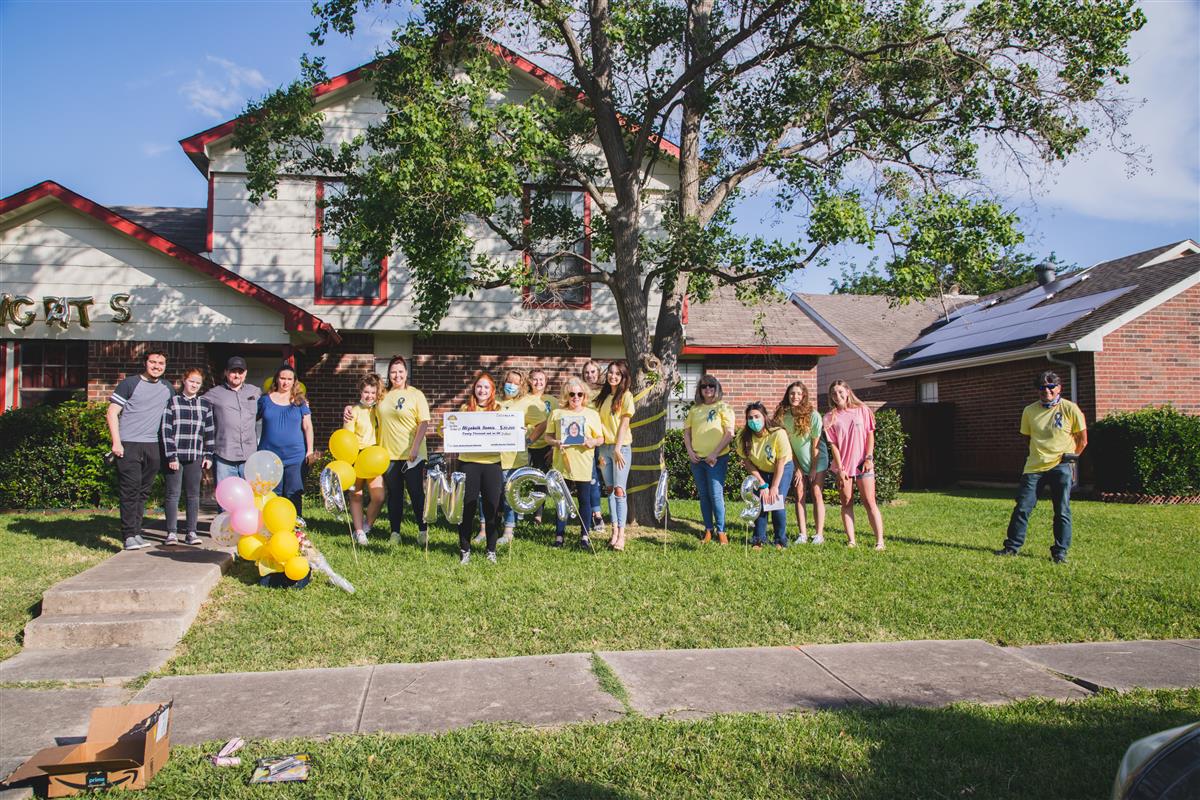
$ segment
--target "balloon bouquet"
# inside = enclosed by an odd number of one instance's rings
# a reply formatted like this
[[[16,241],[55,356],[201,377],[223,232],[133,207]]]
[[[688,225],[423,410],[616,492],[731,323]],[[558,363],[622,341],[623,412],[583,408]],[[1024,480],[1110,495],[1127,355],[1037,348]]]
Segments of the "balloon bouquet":
[[[278,456],[268,451],[257,451],[244,464],[245,478],[229,475],[216,486],[216,499],[223,511],[214,518],[210,527],[214,542],[220,546],[229,547],[236,546],[237,553],[243,559],[256,562],[260,576],[281,572],[292,581],[300,581],[309,575],[312,567],[317,565],[336,585],[348,584],[330,568],[324,558],[303,533],[303,523],[298,520],[296,510],[292,503],[272,491],[282,478],[283,466]]]
[[[386,449],[377,445],[360,448],[357,436],[351,430],[339,429],[330,434],[329,449],[334,458],[322,471],[320,478],[321,491],[327,509],[341,511],[350,533],[356,561],[357,553],[352,524],[347,511],[344,492],[352,487],[357,479],[371,480],[383,474],[389,467],[390,459]]]
[[[743,508],[739,511],[738,518],[746,523],[747,527],[744,545],[749,546],[749,529],[761,513],[762,501],[759,492],[759,482],[751,475],[747,475],[742,482],[740,489],[740,496],[744,503]]]

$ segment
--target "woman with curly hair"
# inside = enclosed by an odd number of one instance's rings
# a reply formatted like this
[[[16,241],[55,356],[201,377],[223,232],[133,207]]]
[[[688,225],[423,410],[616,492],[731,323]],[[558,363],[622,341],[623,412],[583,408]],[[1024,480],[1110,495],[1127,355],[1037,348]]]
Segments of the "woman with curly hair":
[[[808,543],[806,514],[804,504],[806,489],[812,498],[815,530],[811,543],[820,545],[824,540],[825,507],[822,492],[825,474],[829,463],[828,448],[822,436],[822,419],[811,401],[807,386],[802,381],[795,381],[788,386],[772,417],[772,424],[787,431],[796,465],[793,482],[796,500],[796,512],[799,524],[799,534],[796,544]]]

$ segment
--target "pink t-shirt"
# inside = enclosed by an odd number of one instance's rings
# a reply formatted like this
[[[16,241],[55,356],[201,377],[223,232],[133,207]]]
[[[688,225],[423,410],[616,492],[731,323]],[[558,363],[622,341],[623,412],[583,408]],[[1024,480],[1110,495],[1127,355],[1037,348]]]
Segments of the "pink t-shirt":
[[[838,449],[841,463],[847,475],[857,476],[863,472],[862,463],[867,453],[868,435],[875,430],[875,418],[869,407],[864,405],[840,411],[835,409],[827,413],[824,418],[824,429],[827,440]]]

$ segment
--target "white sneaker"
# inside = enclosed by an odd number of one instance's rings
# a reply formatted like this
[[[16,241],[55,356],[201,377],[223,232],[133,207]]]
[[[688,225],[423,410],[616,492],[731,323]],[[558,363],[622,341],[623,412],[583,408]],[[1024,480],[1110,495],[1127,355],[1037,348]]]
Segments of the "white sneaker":
[[[811,541],[811,544],[815,545],[824,544],[824,536],[819,534],[814,536]]]
[[[427,545],[428,541],[428,530],[419,530],[417,536],[417,542],[419,546],[423,547]]]
[[[795,540],[794,544],[806,544],[809,542],[809,538],[806,533],[801,533]]]
[[[497,543],[499,545],[506,545],[510,544],[513,540],[514,536],[514,532],[510,530],[504,532],[501,537],[498,538]]]
[[[497,554],[493,551],[488,551],[486,554],[487,561],[493,564],[497,563]]]
[[[163,543],[164,546],[171,546],[179,544],[179,541],[176,533],[172,532],[167,534]]]
[[[355,531],[353,535],[355,540],[358,545],[362,546],[366,546],[368,543],[367,537],[363,531]]]
[[[469,564],[471,554],[470,551],[461,551],[460,556],[460,565],[465,565]]]
[[[481,532],[475,536],[472,540],[472,544],[484,544],[486,541],[486,532]]]
[[[185,544],[193,546],[197,546],[201,544],[201,540],[198,535],[194,532],[188,532],[185,538]]]
[[[390,543],[396,545],[401,544],[401,534],[397,531],[392,531],[390,535]]]

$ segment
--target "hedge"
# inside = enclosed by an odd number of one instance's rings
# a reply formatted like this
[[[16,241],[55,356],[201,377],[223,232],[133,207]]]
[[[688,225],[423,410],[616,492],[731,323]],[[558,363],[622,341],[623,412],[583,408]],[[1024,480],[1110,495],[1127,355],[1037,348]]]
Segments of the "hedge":
[[[898,414],[890,409],[876,412],[876,441],[875,446],[876,492],[878,502],[888,502],[895,499],[899,490],[904,461],[904,449],[907,436],[902,429]],[[669,474],[669,492],[672,497],[683,499],[696,499],[697,495],[681,430],[668,430],[664,442],[664,454]],[[725,487],[726,498],[738,498],[741,483],[746,474],[739,459],[731,457]],[[831,472],[826,475],[826,499],[835,504],[838,502]]]
[[[1089,431],[1089,446],[1085,456],[1094,466],[1096,487],[1100,492],[1124,492],[1149,495],[1182,496],[1200,493],[1200,416],[1184,414],[1169,405],[1110,415],[1094,423]]]
[[[111,444],[105,418],[107,403],[87,403],[75,400],[55,406],[46,405],[10,410],[0,416],[0,440],[5,443],[5,458],[0,461],[0,509],[112,507],[118,504],[116,469],[104,460]]]

